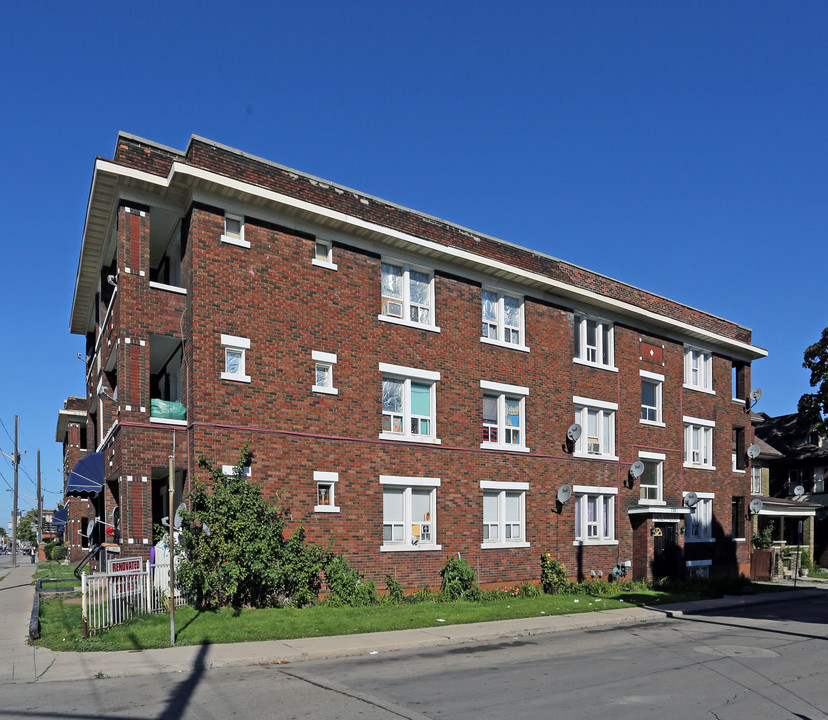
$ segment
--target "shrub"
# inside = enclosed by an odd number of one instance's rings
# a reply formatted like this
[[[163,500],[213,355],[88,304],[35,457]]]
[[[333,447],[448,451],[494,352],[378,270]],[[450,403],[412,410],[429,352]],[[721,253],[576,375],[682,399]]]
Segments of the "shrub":
[[[51,548],[50,556],[49,556],[52,561],[61,562],[66,558],[67,552],[65,545],[57,545]]]
[[[403,602],[405,597],[403,587],[398,581],[389,574],[386,574],[385,579],[386,587],[388,591],[387,597],[389,602],[393,604],[399,604]]]
[[[475,588],[479,589],[472,566],[458,555],[457,557],[449,556],[444,566],[440,571],[441,579],[441,592],[447,599],[452,600],[463,598]]]
[[[378,603],[376,587],[373,581],[365,580],[364,576],[352,568],[347,558],[341,555],[333,555],[324,566],[324,571],[329,591],[326,603],[339,606],[364,606]]]
[[[753,533],[752,540],[753,547],[756,549],[767,549],[771,548],[773,544],[772,531],[772,525],[766,525],[761,531]]]
[[[552,558],[548,550],[542,553],[541,558],[541,586],[545,594],[560,594],[566,592],[567,584],[566,569],[564,565],[557,560]]]
[[[808,570],[811,570],[813,566],[811,556],[808,550],[802,550],[800,556],[800,568]]]
[[[429,602],[434,603],[441,602],[444,598],[441,594],[426,587],[424,587],[407,596],[403,599],[407,603],[412,603]]]

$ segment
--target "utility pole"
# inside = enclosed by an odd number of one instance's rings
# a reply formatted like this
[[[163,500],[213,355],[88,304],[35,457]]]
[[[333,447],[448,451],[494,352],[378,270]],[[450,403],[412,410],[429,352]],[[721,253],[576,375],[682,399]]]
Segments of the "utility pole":
[[[41,480],[40,457],[40,449],[38,449],[37,454],[37,495],[36,495],[38,507],[38,519],[37,534],[36,538],[37,542],[37,547],[36,551],[39,556],[39,547],[42,541],[42,530],[43,524],[42,520],[43,512],[43,497],[41,494]]]
[[[18,518],[18,473],[19,459],[18,444],[19,422],[19,416],[15,415],[15,432],[13,458],[14,480],[14,491],[12,527],[12,567],[17,567],[17,540]]]

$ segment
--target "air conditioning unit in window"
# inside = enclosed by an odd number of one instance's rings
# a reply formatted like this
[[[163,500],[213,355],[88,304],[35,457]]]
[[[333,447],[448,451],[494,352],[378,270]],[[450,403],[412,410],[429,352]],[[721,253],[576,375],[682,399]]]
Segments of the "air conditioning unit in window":
[[[403,310],[402,303],[393,301],[384,301],[384,305],[383,310],[384,314],[391,317],[402,318]]]

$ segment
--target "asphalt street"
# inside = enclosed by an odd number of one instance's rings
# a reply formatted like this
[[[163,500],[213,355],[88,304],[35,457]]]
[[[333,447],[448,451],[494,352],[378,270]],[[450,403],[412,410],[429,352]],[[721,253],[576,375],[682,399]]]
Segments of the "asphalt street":
[[[676,617],[625,626],[517,637],[308,662],[209,669],[197,660],[191,670],[167,674],[0,686],[0,718],[102,718],[121,718],[205,720],[232,718],[425,718],[447,720],[466,718],[546,717],[635,719],[648,718],[742,720],[816,720],[828,717],[828,685],[823,678],[828,636],[828,596],[697,614],[688,612]]]

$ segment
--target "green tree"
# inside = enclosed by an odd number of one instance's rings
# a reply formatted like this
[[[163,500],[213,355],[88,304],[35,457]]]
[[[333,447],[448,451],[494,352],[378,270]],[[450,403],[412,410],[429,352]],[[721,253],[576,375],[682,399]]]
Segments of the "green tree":
[[[306,541],[301,527],[286,539],[284,518],[281,511],[262,497],[259,485],[246,480],[245,469],[250,463],[252,455],[246,443],[231,474],[227,475],[201,457],[198,463],[211,473],[210,485],[199,482],[190,496],[191,510],[183,513],[182,533],[176,548],[179,581],[188,589],[198,608],[213,608],[228,605],[236,608],[287,605],[301,606],[315,602],[320,588],[323,557],[320,550]]]
[[[38,511],[35,509],[31,509],[24,514],[18,521],[17,533],[17,537],[19,541],[34,543],[37,539],[38,517]]]
[[[812,423],[815,433],[826,434],[826,424],[824,418],[828,413],[828,326],[822,332],[821,338],[805,350],[803,367],[810,371],[810,387],[817,388],[816,392],[803,394],[798,402],[798,412]]]

